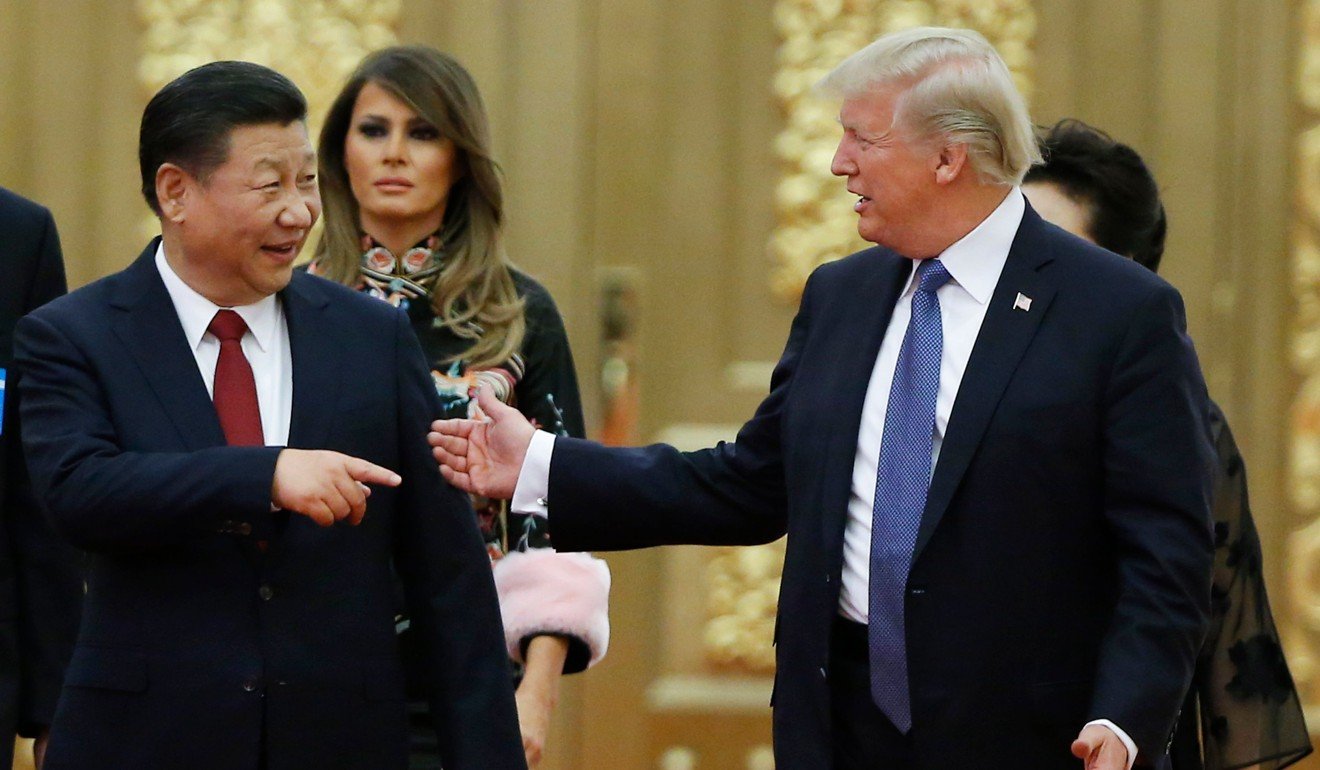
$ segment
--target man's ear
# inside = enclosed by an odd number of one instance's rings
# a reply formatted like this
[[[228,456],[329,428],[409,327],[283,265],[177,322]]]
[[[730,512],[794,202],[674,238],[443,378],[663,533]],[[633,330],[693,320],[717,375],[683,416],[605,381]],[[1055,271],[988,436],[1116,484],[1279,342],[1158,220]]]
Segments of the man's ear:
[[[937,156],[937,164],[935,170],[937,184],[946,185],[956,181],[967,168],[968,164],[967,145],[963,143],[949,143],[942,147]]]
[[[155,180],[155,191],[162,218],[166,219],[176,224],[182,223],[186,217],[186,209],[191,189],[196,182],[195,178],[181,167],[171,163],[162,163],[157,170]]]

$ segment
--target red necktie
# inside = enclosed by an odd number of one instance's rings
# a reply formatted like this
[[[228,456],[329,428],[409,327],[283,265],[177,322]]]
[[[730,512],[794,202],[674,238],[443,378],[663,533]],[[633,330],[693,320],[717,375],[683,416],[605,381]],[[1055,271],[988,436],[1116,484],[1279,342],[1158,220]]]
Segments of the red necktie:
[[[216,366],[213,387],[213,403],[229,446],[261,446],[265,444],[253,372],[241,348],[241,340],[248,328],[241,316],[232,310],[222,309],[217,312],[207,330],[222,343]]]

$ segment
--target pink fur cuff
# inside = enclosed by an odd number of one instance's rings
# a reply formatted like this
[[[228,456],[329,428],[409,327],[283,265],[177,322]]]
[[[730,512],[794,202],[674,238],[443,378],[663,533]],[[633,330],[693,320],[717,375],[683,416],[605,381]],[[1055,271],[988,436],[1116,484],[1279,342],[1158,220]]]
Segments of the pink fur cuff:
[[[505,631],[506,643],[510,657],[521,663],[524,639],[543,634],[565,635],[581,640],[590,650],[589,667],[603,658],[607,651],[609,639],[608,600],[611,578],[607,563],[584,553],[561,553],[545,548],[510,553],[494,563],[494,574]]]

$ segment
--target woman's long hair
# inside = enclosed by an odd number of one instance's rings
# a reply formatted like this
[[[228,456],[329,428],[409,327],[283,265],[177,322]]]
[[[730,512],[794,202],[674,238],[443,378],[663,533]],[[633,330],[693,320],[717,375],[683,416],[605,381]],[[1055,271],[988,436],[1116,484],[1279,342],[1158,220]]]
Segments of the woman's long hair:
[[[368,81],[388,91],[453,142],[456,150],[458,175],[449,192],[440,235],[444,266],[430,289],[434,314],[455,334],[473,342],[459,357],[473,368],[485,368],[503,363],[519,350],[526,330],[523,301],[517,294],[510,263],[501,242],[503,196],[497,165],[491,157],[487,116],[477,88],[469,73],[455,59],[423,45],[385,48],[367,56],[351,76],[331,106],[319,138],[319,173],[326,228],[315,255],[319,275],[349,286],[357,285],[362,251],[358,203],[352,193],[344,160],[345,143],[358,93]]]

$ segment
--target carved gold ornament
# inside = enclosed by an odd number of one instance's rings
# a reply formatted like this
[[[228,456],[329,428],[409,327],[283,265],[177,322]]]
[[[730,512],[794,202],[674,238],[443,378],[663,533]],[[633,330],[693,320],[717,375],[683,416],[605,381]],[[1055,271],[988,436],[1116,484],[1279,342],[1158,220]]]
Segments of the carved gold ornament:
[[[1310,524],[1289,534],[1286,553],[1288,590],[1294,623],[1285,629],[1289,663],[1313,728],[1317,717],[1317,652],[1320,648],[1320,0],[1306,0],[1300,8],[1300,28],[1295,95],[1301,117],[1295,152],[1295,213],[1291,251],[1291,284],[1296,305],[1292,318],[1290,359],[1299,380],[1291,410],[1291,442],[1288,455],[1288,492],[1294,511]]]
[[[143,55],[138,68],[140,82],[147,93],[152,93],[186,70],[214,60],[241,59],[270,66],[293,80],[308,98],[311,117],[319,119],[353,67],[371,50],[397,43],[396,31],[403,0],[139,0],[136,7],[145,30]]]

